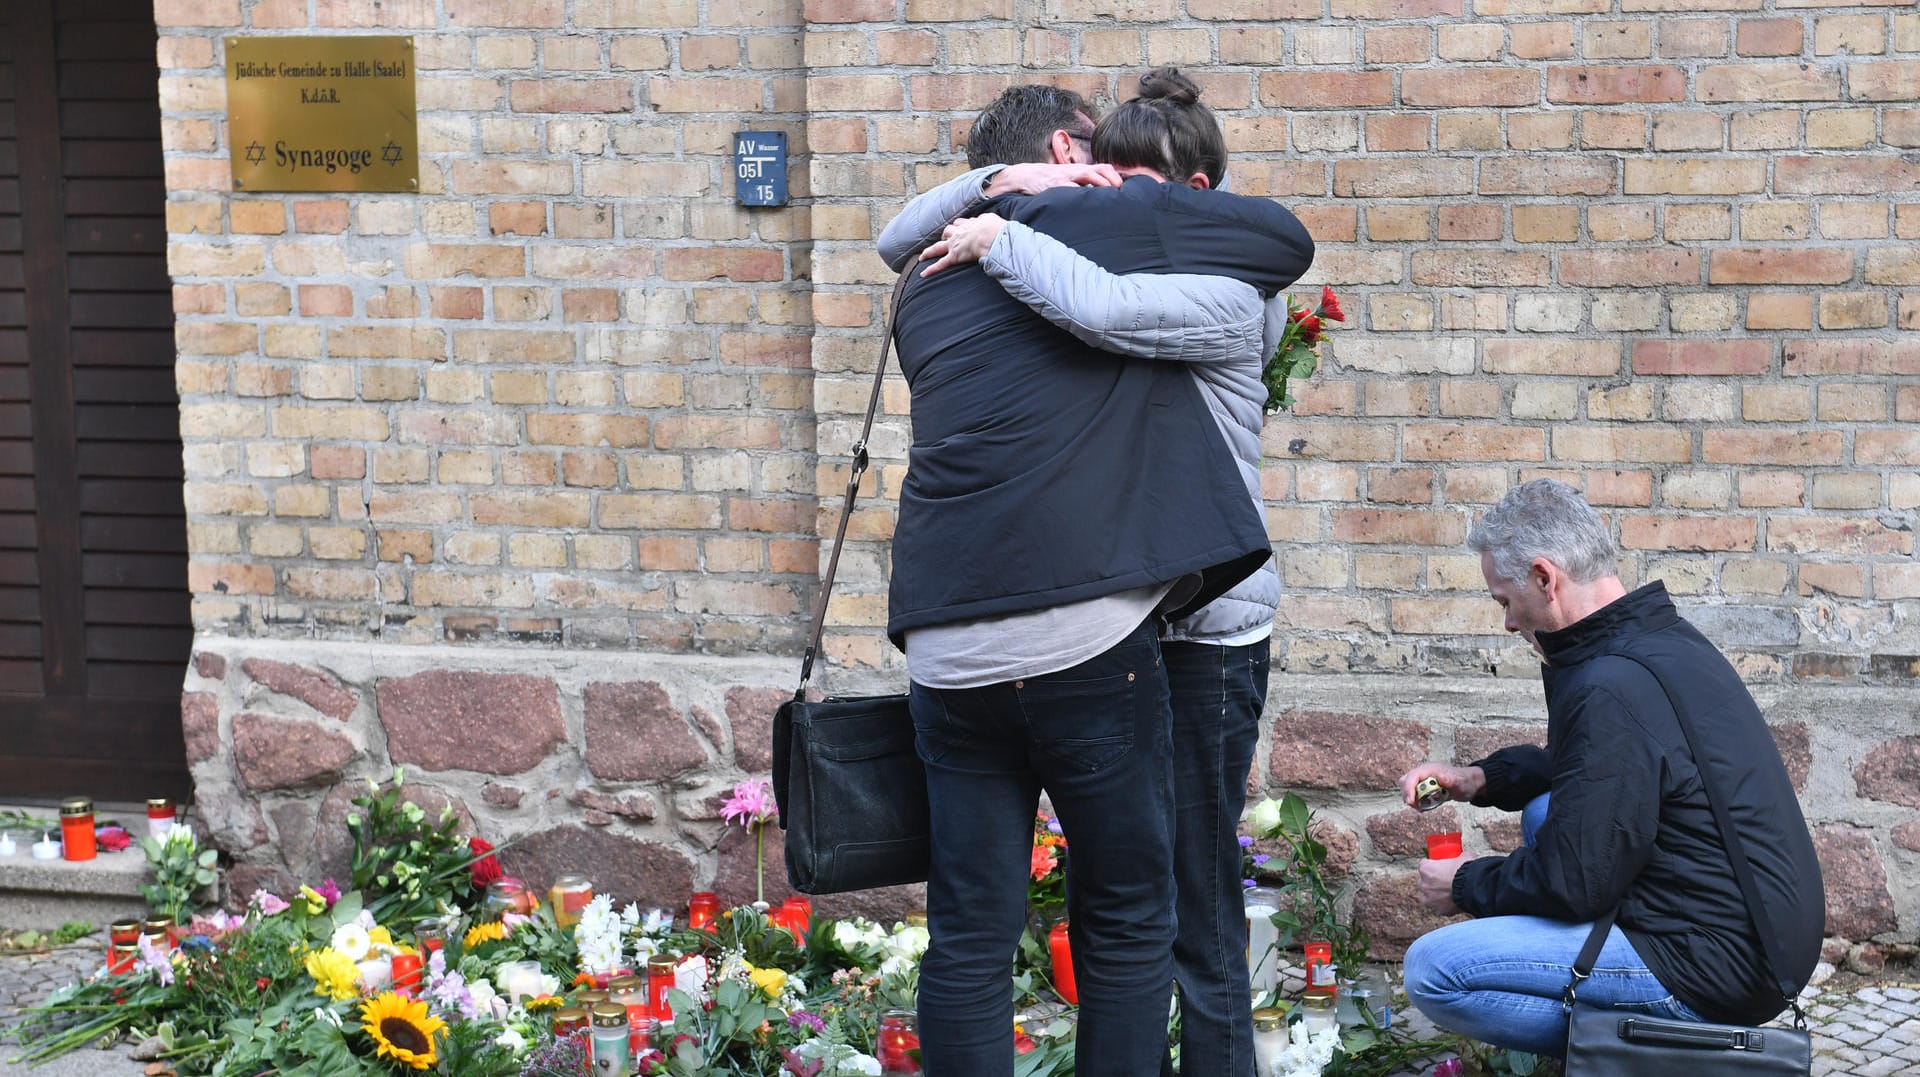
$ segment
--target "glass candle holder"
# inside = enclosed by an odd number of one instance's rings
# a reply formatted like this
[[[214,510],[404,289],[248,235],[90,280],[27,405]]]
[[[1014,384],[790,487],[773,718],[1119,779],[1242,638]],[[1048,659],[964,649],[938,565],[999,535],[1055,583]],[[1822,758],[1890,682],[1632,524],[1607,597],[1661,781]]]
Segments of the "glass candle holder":
[[[556,878],[549,890],[549,900],[556,924],[564,928],[572,927],[579,921],[581,912],[594,896],[592,883],[584,875],[569,873]]]
[[[592,1073],[597,1077],[628,1077],[631,1070],[632,1057],[628,1021],[624,1007],[609,1002],[596,1005],[591,1012],[591,1056]]]
[[[501,994],[511,1004],[520,1002],[526,998],[537,997],[540,993],[542,978],[541,965],[536,961],[509,961],[500,965],[495,976]]]
[[[1324,1030],[1336,1027],[1335,1011],[1336,1001],[1331,993],[1309,993],[1301,999],[1302,1021],[1302,1032],[1308,1037]]]
[[[676,960],[670,955],[661,954],[649,957],[646,967],[647,988],[652,1018],[664,1024],[673,1021],[673,1010],[667,994],[675,985]]]
[[[94,859],[97,853],[93,802],[89,798],[80,797],[63,800],[59,810],[62,837],[63,857],[69,861],[82,861]]]
[[[1290,1042],[1285,1011],[1277,1008],[1264,1008],[1253,1011],[1253,1048],[1256,1077],[1273,1077],[1284,1072],[1277,1068],[1280,1054],[1286,1050]]]
[[[1074,972],[1068,922],[1062,921],[1050,928],[1048,935],[1049,954],[1051,959],[1053,980],[1056,990],[1067,1003],[1077,1005],[1077,985]]]
[[[395,991],[410,996],[417,995],[422,983],[423,973],[423,962],[420,954],[403,952],[393,955],[390,965],[391,984]]]
[[[511,877],[504,877],[488,885],[478,916],[484,921],[498,921],[508,912],[522,914],[530,911],[532,897],[521,880]]]
[[[156,838],[164,838],[173,827],[177,818],[177,808],[171,798],[149,798],[146,802],[146,813],[149,835]]]
[[[1309,993],[1325,993],[1330,999],[1336,991],[1337,970],[1332,963],[1332,947],[1329,941],[1312,940],[1303,943],[1305,971],[1305,990]]]
[[[444,921],[437,918],[420,921],[415,927],[414,936],[423,954],[430,956],[433,952],[443,950],[447,939],[447,927]]]
[[[1462,834],[1458,831],[1430,834],[1426,835],[1427,856],[1431,859],[1440,860],[1456,858],[1462,855]]]
[[[876,1037],[875,1054],[882,1075],[914,1075],[922,1072],[918,1056],[920,1043],[917,1032],[917,1018],[914,1010],[890,1009],[880,1013]]]
[[[1261,994],[1271,991],[1278,983],[1279,955],[1277,945],[1278,931],[1271,918],[1280,911],[1281,897],[1278,891],[1270,888],[1254,887],[1243,892],[1247,938],[1247,955],[1251,992]]]
[[[717,895],[712,892],[696,892],[690,897],[688,924],[691,929],[713,931],[720,911]]]

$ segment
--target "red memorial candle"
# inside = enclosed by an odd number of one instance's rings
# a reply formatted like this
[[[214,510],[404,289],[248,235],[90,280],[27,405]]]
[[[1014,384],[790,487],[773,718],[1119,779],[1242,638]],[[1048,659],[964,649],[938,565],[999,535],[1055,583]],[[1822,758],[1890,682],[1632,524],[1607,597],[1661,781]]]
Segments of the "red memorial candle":
[[[1056,990],[1066,1002],[1077,1005],[1077,989],[1072,961],[1071,949],[1067,921],[1054,924],[1050,931],[1048,940],[1053,969],[1053,977]]]

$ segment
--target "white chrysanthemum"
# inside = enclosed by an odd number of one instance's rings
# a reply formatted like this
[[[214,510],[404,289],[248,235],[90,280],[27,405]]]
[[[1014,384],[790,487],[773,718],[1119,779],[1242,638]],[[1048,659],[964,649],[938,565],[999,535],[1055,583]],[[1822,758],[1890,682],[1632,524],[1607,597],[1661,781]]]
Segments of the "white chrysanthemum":
[[[529,1041],[517,1030],[511,1027],[507,1027],[496,1037],[494,1042],[501,1046],[507,1047],[517,1054],[526,1050]]]
[[[603,894],[594,896],[583,909],[574,930],[579,965],[586,972],[598,975],[611,974],[620,966],[623,953],[623,934],[626,926],[613,910],[611,898]]]

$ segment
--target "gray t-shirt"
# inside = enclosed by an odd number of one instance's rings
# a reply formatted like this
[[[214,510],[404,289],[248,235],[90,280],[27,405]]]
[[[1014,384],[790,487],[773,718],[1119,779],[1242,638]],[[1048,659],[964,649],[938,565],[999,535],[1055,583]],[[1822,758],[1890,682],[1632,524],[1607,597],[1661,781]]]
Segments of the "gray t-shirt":
[[[1180,601],[1191,595],[1198,578],[1188,578],[1172,583],[1160,583],[1074,603],[1006,616],[950,623],[907,631],[905,639],[908,671],[913,682],[938,690],[975,688],[1062,671],[1084,662],[1115,646],[1168,600]]]

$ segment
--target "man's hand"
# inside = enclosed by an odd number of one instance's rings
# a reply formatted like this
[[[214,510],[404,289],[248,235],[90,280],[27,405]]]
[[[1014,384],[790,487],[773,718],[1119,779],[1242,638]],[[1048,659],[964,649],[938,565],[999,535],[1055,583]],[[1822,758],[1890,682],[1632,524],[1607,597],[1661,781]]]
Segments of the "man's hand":
[[[983,190],[983,195],[989,197],[1012,193],[1035,194],[1054,187],[1071,186],[1121,186],[1122,178],[1113,166],[1104,164],[1094,165],[1022,163],[1008,166],[995,173]]]
[[[1423,763],[1403,774],[1398,781],[1403,800],[1409,807],[1415,806],[1415,787],[1419,781],[1428,776],[1434,777],[1454,800],[1464,802],[1472,800],[1485,787],[1485,771],[1478,766],[1460,767],[1437,763]]]
[[[1452,884],[1455,876],[1462,865],[1472,858],[1470,853],[1444,860],[1423,859],[1419,864],[1417,886],[1421,902],[1426,908],[1442,915],[1457,915],[1460,911],[1451,897]]]
[[[942,239],[928,246],[921,255],[922,260],[935,260],[919,274],[924,277],[932,275],[950,266],[977,261],[986,253],[1007,223],[1005,219],[993,213],[986,213],[975,217],[959,219],[947,225],[942,234]]]

